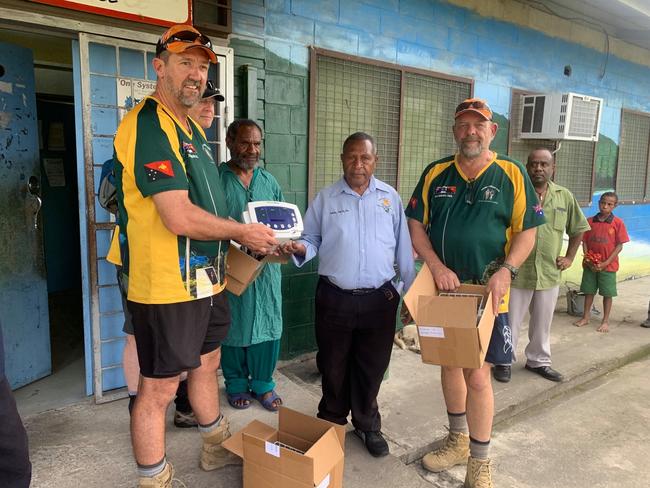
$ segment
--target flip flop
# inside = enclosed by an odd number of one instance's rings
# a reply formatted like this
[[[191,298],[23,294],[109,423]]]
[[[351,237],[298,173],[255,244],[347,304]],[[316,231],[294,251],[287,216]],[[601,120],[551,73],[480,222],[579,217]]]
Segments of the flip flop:
[[[282,399],[276,394],[275,390],[271,390],[271,394],[268,398],[264,399],[263,398],[269,391],[262,394],[258,394],[251,392],[253,398],[260,402],[260,403],[267,411],[277,412],[282,404]],[[273,403],[279,399],[280,404],[275,407]]]
[[[244,392],[238,393],[233,394],[227,393],[228,402],[232,407],[236,409],[243,410],[249,408],[252,403],[252,395],[248,392]],[[246,404],[239,404],[236,402],[241,402],[243,399],[249,402]]]

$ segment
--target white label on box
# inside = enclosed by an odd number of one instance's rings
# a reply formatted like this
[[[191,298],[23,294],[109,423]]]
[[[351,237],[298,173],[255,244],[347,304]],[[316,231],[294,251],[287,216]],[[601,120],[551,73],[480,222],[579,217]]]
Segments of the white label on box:
[[[329,486],[330,482],[330,474],[328,474],[321,482],[316,488],[326,488]]]
[[[444,328],[440,327],[432,326],[418,326],[418,331],[420,336],[424,337],[445,338]]]
[[[279,458],[280,456],[280,446],[270,442],[266,441],[265,444],[265,452],[269,454]]]

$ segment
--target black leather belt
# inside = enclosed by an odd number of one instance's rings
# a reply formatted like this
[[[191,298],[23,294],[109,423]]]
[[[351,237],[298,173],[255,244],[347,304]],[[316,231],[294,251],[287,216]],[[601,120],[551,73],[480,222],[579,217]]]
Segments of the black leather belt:
[[[357,296],[370,294],[378,290],[377,288],[367,288],[349,289],[345,289],[341,288],[335,284],[327,277],[320,275],[320,279],[330,286],[334,288],[343,293]]]

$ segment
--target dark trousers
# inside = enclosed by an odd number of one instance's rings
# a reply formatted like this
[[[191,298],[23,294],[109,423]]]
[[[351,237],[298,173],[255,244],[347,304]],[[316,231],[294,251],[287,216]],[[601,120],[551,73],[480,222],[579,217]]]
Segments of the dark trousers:
[[[29,488],[31,477],[31,465],[29,458],[27,435],[17,410],[14,398],[7,380],[4,376],[0,375],[0,488]]]
[[[318,349],[317,365],[322,377],[322,398],[319,404],[318,417],[342,425],[346,424],[348,413],[352,411],[352,423],[356,428],[366,431],[376,431],[381,429],[381,420],[376,399],[385,372],[389,364],[395,330],[396,314],[400,296],[390,282],[370,293],[358,295],[339,289],[321,278],[316,289],[316,315],[315,326]]]

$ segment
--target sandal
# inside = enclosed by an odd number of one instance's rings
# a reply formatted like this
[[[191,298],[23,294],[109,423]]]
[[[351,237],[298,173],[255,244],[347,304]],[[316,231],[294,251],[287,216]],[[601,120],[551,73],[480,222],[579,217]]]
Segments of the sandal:
[[[231,407],[241,410],[249,408],[252,402],[252,395],[248,392],[244,392],[238,393],[233,394],[227,393],[228,404],[229,403]],[[240,403],[243,401],[247,401],[249,403]]]
[[[259,395],[253,392],[251,392],[253,398],[260,402],[260,403],[265,409],[274,412],[278,412],[279,408],[283,403],[281,397],[278,396],[275,390],[271,390],[270,395],[266,398],[263,397],[269,393],[269,392],[264,393]],[[277,405],[274,405],[274,402],[277,402]]]

